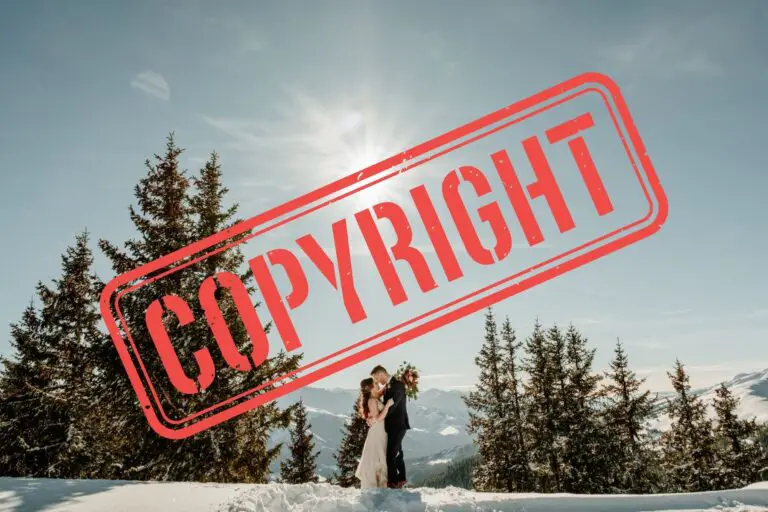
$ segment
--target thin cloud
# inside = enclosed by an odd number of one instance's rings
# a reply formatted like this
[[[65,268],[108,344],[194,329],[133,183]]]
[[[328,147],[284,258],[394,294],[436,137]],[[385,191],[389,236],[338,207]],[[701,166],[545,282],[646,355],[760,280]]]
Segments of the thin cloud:
[[[713,77],[722,75],[724,71],[721,65],[714,60],[711,56],[706,53],[700,53],[691,56],[681,62],[682,69],[692,74],[700,76]]]
[[[420,376],[420,380],[428,380],[449,379],[465,377],[465,374],[457,374],[429,374]]]
[[[243,178],[239,182],[237,187],[244,188],[272,188],[284,191],[290,191],[296,188],[295,184],[287,183],[279,183],[275,181]]]
[[[245,54],[258,53],[264,50],[266,45],[263,39],[259,39],[247,38],[241,44],[240,48],[241,52]]]
[[[670,344],[664,344],[660,342],[656,341],[636,341],[634,342],[622,342],[627,347],[634,347],[649,350],[658,350],[668,348]]]
[[[768,317],[768,309],[757,309],[748,313],[747,316],[748,319],[754,319]]]
[[[621,340],[627,347],[632,346],[652,350],[658,349],[668,351],[672,349],[678,349],[688,346],[695,346],[700,350],[703,345],[720,348],[729,340],[760,339],[764,338],[764,331],[755,327],[735,330],[731,327],[702,329],[697,324],[697,328],[669,335],[663,334],[645,337],[628,341]],[[743,313],[741,317],[731,316],[727,318],[744,318]]]
[[[679,316],[688,314],[694,311],[691,309],[680,309],[682,310],[677,310],[667,311],[661,312],[661,315],[666,316]]]
[[[720,373],[732,377],[739,373],[747,371],[758,371],[764,368],[768,368],[768,361],[737,361],[725,363],[702,365],[688,365],[683,362],[685,370],[694,377],[697,374],[703,374]],[[674,364],[667,366],[660,366],[640,368],[635,371],[637,374],[646,375],[657,373],[665,375],[673,370]]]
[[[268,123],[250,119],[224,118],[217,118],[206,116],[201,116],[205,123],[234,139],[229,146],[234,150],[248,152],[259,152],[263,150],[276,150],[285,149],[304,140],[305,136],[285,135],[281,136],[271,135],[278,131]]]
[[[164,101],[168,101],[171,93],[169,84],[161,74],[151,71],[143,71],[135,76],[130,83],[131,87],[138,89],[149,95],[160,99]]]
[[[470,391],[474,389],[476,385],[472,384],[467,384],[469,385],[459,385],[442,387],[441,389],[449,390],[466,391]]]
[[[594,318],[575,318],[573,321],[574,324],[586,324],[595,325],[604,323],[604,321],[600,319]]]
[[[599,50],[603,57],[623,71],[633,75],[647,77],[653,75],[660,77],[670,77],[676,75],[684,75],[700,78],[713,78],[725,75],[725,62],[722,57],[724,47],[734,46],[733,33],[738,31],[734,21],[711,17],[702,17],[694,21],[686,23],[682,29],[677,19],[653,20],[634,34],[630,34],[612,45]]]
[[[275,172],[284,173],[287,182],[293,181],[308,187],[347,175],[398,153],[408,147],[418,132],[417,127],[400,119],[396,109],[383,109],[377,96],[368,91],[346,94],[334,100],[323,101],[299,90],[286,86],[286,100],[274,105],[275,116],[267,118],[229,117],[202,115],[202,120],[209,126],[226,136],[228,148],[259,159],[260,165],[275,159]],[[396,185],[389,182],[386,189],[397,197]]]

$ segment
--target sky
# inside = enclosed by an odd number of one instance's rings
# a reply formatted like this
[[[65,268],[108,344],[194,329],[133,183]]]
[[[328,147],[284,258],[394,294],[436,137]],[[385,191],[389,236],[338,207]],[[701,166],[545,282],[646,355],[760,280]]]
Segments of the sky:
[[[768,2],[666,2],[417,2],[293,2],[288,5],[248,2],[59,2],[31,0],[0,5],[0,155],[0,235],[4,249],[0,257],[0,355],[10,355],[9,328],[34,296],[34,285],[58,275],[61,255],[77,233],[87,228],[93,238],[119,242],[134,235],[127,211],[145,159],[161,151],[170,131],[185,150],[181,162],[194,173],[214,149],[220,156],[230,201],[240,203],[240,216],[249,217],[588,70],[607,74],[619,85],[669,200],[669,217],[660,231],[647,239],[495,305],[496,314],[509,317],[521,338],[529,333],[537,316],[544,325],[575,323],[597,350],[595,367],[606,369],[617,337],[624,343],[634,368],[656,390],[670,389],[666,373],[678,357],[689,368],[694,386],[711,385],[740,373],[768,367],[768,303],[765,270],[768,173],[763,142],[768,105],[763,95],[768,88]],[[423,386],[462,389],[477,377],[473,361],[483,339],[483,315],[477,313],[316,383],[328,387],[354,387],[376,362],[392,368],[407,359],[421,369]],[[319,338],[305,340],[308,355],[321,354],[338,328],[332,316],[306,308],[300,318]],[[96,271],[104,281],[115,276],[103,257],[97,254]],[[385,315],[383,300],[371,310]],[[620,186],[617,200],[630,197]],[[593,151],[609,150],[598,142]]]

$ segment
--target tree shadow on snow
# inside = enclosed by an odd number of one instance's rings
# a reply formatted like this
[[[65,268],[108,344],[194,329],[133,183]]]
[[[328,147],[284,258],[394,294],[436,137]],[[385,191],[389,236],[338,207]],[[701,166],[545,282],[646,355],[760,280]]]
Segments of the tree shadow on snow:
[[[0,478],[0,512],[29,512],[38,511],[74,500],[79,497],[105,492],[114,487],[126,485],[132,485],[138,482],[122,481],[94,480],[76,480],[33,478]]]
[[[394,490],[386,489],[367,489],[361,492],[360,500],[367,510],[409,512],[422,512],[426,509],[426,505],[422,500],[421,492],[415,492],[405,489]]]

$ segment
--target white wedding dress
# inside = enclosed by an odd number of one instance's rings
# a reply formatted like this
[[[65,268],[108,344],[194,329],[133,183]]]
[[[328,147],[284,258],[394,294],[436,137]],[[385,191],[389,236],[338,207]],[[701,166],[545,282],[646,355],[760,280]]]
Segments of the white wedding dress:
[[[377,421],[369,428],[358,467],[356,471],[355,476],[360,480],[362,489],[371,488],[386,488],[388,479],[387,470],[386,452],[387,446],[387,435],[383,421]],[[379,413],[383,410],[383,404],[377,400],[377,409]]]

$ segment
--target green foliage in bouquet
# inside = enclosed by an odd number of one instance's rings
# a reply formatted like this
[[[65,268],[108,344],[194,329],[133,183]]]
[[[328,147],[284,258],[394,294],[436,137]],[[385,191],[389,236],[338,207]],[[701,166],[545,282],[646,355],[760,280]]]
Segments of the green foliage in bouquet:
[[[404,361],[402,365],[399,367],[394,376],[398,380],[403,383],[406,391],[406,396],[412,400],[416,400],[418,397],[419,388],[418,390],[419,370],[413,365]]]

